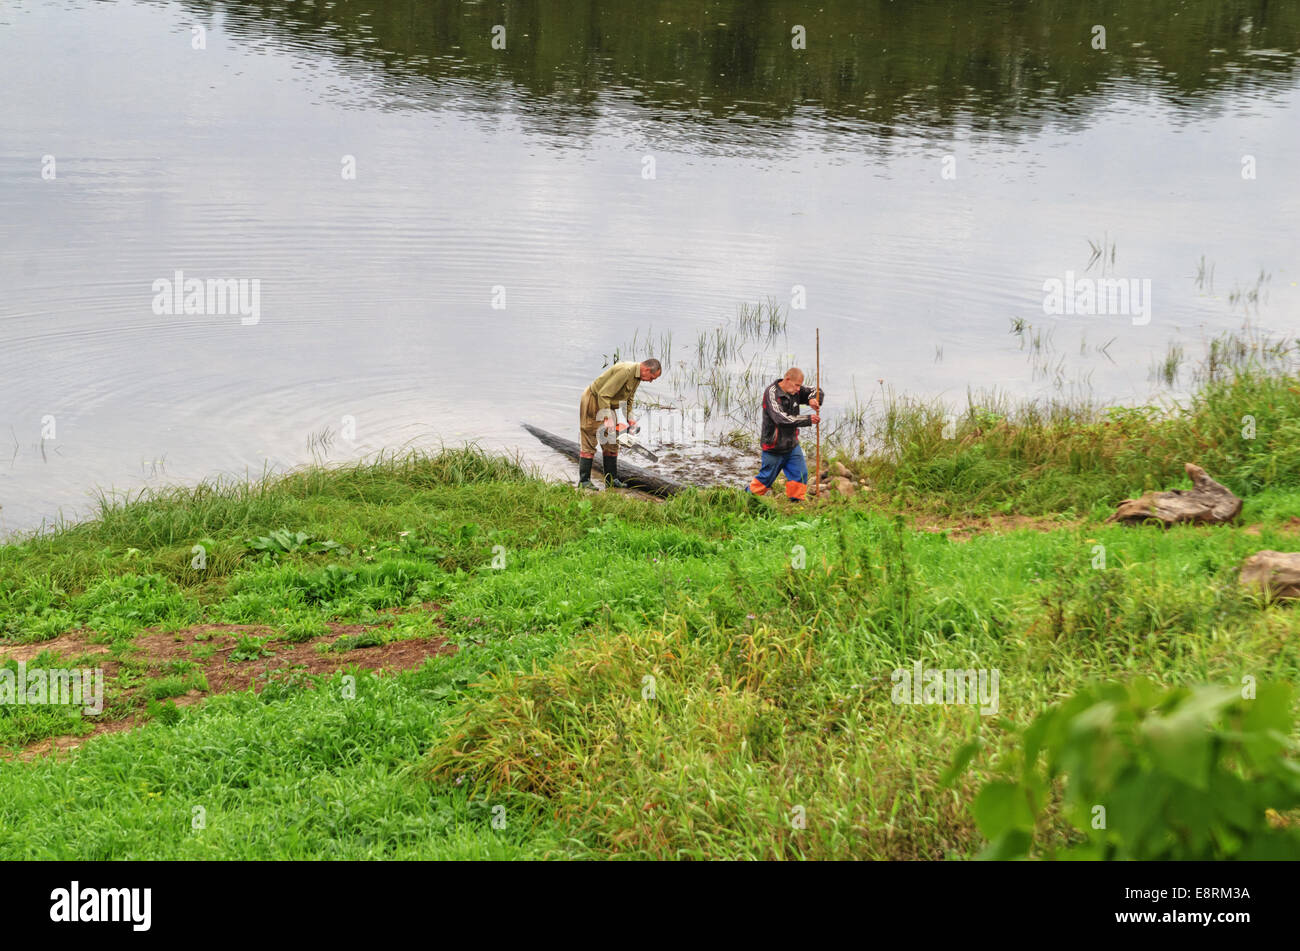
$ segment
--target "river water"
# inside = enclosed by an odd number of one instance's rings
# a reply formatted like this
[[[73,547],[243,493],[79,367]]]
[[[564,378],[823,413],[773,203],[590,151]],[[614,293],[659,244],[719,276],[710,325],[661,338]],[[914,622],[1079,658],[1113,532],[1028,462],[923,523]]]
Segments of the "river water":
[[[518,428],[523,420],[572,436],[578,394],[613,350],[647,331],[673,334],[674,360],[688,361],[697,332],[726,324],[741,304],[771,298],[785,307],[789,325],[776,360],[812,364],[814,328],[821,328],[823,377],[832,402],[880,388],[963,402],[968,391],[1145,402],[1161,392],[1150,371],[1173,340],[1187,347],[1248,317],[1272,331],[1299,332],[1300,5],[1251,0],[827,2],[570,2],[4,0],[0,20],[0,533],[87,513],[92,494],[271,470],[400,447],[464,443],[514,451],[556,475],[571,468]],[[1135,295],[1123,314],[1044,314],[1045,281],[1122,279]],[[1009,329],[1017,318],[1051,338],[1035,359]],[[205,293],[210,280],[240,291],[226,308]],[[186,314],[185,280],[206,288]],[[1259,288],[1256,305],[1233,301],[1233,291]]]

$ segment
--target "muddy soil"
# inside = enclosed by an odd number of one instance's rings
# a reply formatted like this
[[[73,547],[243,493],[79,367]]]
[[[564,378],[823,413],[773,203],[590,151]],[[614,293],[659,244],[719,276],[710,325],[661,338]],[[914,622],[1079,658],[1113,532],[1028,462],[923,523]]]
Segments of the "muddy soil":
[[[458,647],[440,636],[417,636],[372,646],[324,652],[319,645],[332,645],[340,638],[391,628],[393,619],[376,624],[328,623],[329,633],[298,643],[287,642],[276,628],[262,625],[201,624],[170,631],[146,630],[137,635],[125,652],[114,653],[108,644],[92,643],[93,632],[77,631],[35,644],[0,645],[0,664],[10,659],[28,661],[50,650],[68,666],[92,666],[104,672],[104,712],[82,720],[91,727],[86,734],[48,737],[24,746],[17,754],[0,750],[0,757],[25,759],[71,749],[100,734],[130,730],[148,721],[141,685],[121,689],[119,676],[125,663],[133,667],[132,684],[167,675],[176,661],[191,662],[184,676],[202,673],[207,682],[207,690],[194,689],[164,701],[180,707],[201,703],[209,695],[251,689],[260,693],[268,684],[296,679],[310,689],[315,684],[303,678],[327,678],[337,671],[352,668],[376,671],[400,671],[420,668],[429,657],[454,653]],[[234,657],[241,638],[278,638],[266,641],[263,657]],[[436,604],[421,605],[414,610],[437,611]]]

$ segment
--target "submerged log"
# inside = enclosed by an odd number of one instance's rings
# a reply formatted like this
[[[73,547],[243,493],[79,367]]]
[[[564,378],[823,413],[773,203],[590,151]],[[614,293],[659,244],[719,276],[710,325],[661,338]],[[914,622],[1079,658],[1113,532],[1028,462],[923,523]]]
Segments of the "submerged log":
[[[666,497],[681,491],[683,487],[680,483],[656,475],[646,470],[626,462],[626,453],[619,452],[618,477],[631,488],[661,497]],[[575,461],[579,458],[580,447],[577,442],[550,433],[528,424],[523,424],[525,429],[546,445],[568,456]],[[593,473],[599,473],[603,478],[602,454],[597,450],[593,463]]]
[[[1204,469],[1192,463],[1185,463],[1185,470],[1194,483],[1194,489],[1147,493],[1137,500],[1125,500],[1119,504],[1117,511],[1106,521],[1140,524],[1153,519],[1161,522],[1166,526],[1181,523],[1204,524],[1219,524],[1233,521],[1241,512],[1243,502],[1224,486],[1208,476]]]
[[[1300,599],[1300,552],[1283,552],[1263,550],[1249,557],[1243,565],[1239,578],[1240,584],[1258,586],[1266,595],[1281,599]]]

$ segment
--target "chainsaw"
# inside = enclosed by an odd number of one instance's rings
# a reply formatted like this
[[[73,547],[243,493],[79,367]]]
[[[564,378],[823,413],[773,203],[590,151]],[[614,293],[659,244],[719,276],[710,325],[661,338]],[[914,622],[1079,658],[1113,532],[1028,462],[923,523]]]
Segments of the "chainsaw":
[[[659,461],[658,456],[635,439],[635,435],[640,429],[639,425],[631,425],[624,423],[620,423],[616,425],[617,444],[630,450],[642,453],[651,460],[655,462]]]

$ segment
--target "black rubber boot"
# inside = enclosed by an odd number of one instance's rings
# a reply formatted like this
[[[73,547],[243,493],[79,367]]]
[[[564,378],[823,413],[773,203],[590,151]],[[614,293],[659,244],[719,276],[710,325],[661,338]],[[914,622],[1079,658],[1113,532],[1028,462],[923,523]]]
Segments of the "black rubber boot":
[[[602,453],[602,463],[605,475],[604,480],[607,487],[623,489],[628,487],[626,483],[621,480],[617,477],[617,454],[612,454]]]
[[[579,474],[580,480],[577,486],[581,489],[596,491],[598,489],[591,480],[591,475],[593,462],[593,458],[580,458],[579,465]]]

